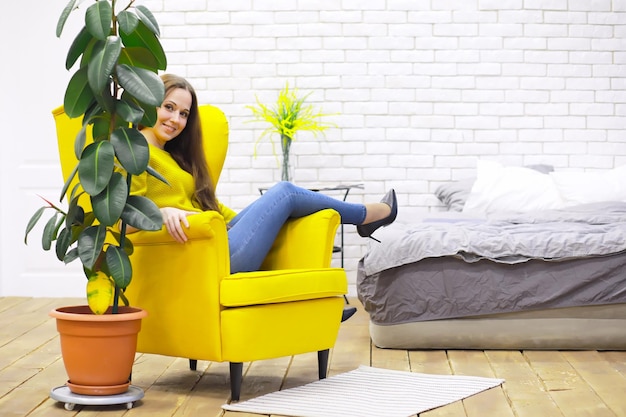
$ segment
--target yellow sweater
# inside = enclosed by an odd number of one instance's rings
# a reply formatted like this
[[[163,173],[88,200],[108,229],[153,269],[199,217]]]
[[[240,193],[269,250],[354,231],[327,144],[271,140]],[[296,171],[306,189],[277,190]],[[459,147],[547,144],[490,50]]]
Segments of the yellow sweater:
[[[169,184],[167,184],[147,173],[137,176],[133,176],[131,190],[132,195],[139,195],[144,196],[152,200],[159,208],[168,207],[175,207],[183,210],[201,212],[202,210],[194,197],[194,181],[192,175],[182,169],[167,151],[158,148],[154,146],[150,145],[150,166],[159,173],[167,180]],[[223,216],[226,223],[230,222],[237,213],[218,201],[220,214]]]

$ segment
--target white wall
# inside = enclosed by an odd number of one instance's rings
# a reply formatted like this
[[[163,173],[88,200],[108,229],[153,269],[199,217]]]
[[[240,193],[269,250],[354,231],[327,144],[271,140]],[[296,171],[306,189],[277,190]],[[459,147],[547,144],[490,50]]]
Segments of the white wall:
[[[84,295],[84,279],[77,274],[77,265],[65,267],[57,260],[53,253],[42,253],[40,242],[40,233],[34,233],[26,247],[23,242],[26,223],[34,211],[43,204],[36,194],[58,201],[62,181],[58,159],[54,126],[51,110],[62,103],[66,84],[71,74],[64,69],[66,52],[82,23],[76,18],[69,22],[63,37],[59,40],[55,35],[57,20],[67,0],[51,0],[28,4],[21,2],[5,2],[0,17],[0,54],[3,58],[1,69],[3,82],[0,109],[3,142],[1,147],[0,198],[0,295],[31,295],[35,296]]]
[[[441,182],[472,176],[477,158],[489,158],[513,165],[548,163],[558,168],[603,169],[626,164],[626,0],[370,0],[366,1],[218,0],[152,0],[143,2],[157,15],[169,61],[168,71],[187,76],[196,85],[201,101],[219,105],[229,117],[232,144],[218,191],[221,200],[239,210],[258,195],[257,187],[279,179],[280,173],[268,142],[258,147],[259,157],[253,158],[254,142],[264,126],[247,123],[256,94],[263,102],[271,102],[286,81],[312,97],[339,127],[328,132],[326,140],[301,135],[292,146],[296,183],[365,183],[365,189],[348,197],[352,201],[376,201],[390,186],[397,189],[401,207],[399,221],[410,221],[412,215],[441,208],[432,193]],[[62,293],[82,294],[82,288],[49,284],[48,273],[68,270],[33,247],[21,245],[23,227],[35,204],[31,194],[36,191],[54,197],[58,174],[49,109],[60,101],[67,77],[62,65],[66,47],[53,36],[56,18],[65,0],[41,3],[48,11],[27,18],[40,20],[41,34],[23,33],[22,39],[37,39],[37,46],[9,45],[11,52],[23,54],[22,64],[12,69],[8,95],[20,98],[16,116],[14,103],[3,100],[3,125],[9,126],[10,147],[20,147],[17,159],[2,152],[2,285],[0,295]],[[346,229],[346,267],[353,282],[355,266],[366,247],[350,225]],[[51,76],[43,83],[27,67],[43,61]],[[17,39],[11,30],[21,30],[20,19],[10,19],[8,28],[1,24],[3,39]],[[68,31],[64,40],[67,45],[74,32]],[[8,4],[19,14],[22,6]]]

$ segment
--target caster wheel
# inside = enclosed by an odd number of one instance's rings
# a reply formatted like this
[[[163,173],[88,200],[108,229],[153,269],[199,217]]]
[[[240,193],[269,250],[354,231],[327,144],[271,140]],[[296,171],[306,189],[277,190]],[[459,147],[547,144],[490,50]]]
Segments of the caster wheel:
[[[126,404],[126,408],[129,410],[132,409],[133,405],[133,402],[129,402]]]
[[[74,409],[75,405],[76,404],[70,403],[65,403],[64,408],[68,411],[72,411]]]

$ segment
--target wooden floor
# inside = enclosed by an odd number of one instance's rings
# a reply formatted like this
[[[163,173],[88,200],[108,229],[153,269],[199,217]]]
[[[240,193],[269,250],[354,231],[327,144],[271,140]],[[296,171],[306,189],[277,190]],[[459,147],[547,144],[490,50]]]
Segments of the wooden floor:
[[[383,350],[372,346],[369,340],[366,313],[359,307],[359,313],[342,325],[339,337],[330,359],[330,375],[352,370],[363,364],[377,367],[427,373],[468,375],[503,378],[507,381],[503,385],[458,402],[424,413],[420,417],[462,416],[493,417],[521,416],[536,417],[569,416],[626,416],[626,352],[492,351],[419,351]],[[133,371],[133,384],[145,389],[145,397],[129,411],[123,406],[78,406],[72,411],[65,410],[62,404],[49,398],[50,389],[63,384],[66,380],[54,321],[47,314],[52,308],[62,305],[79,304],[82,300],[0,297],[0,416],[126,416],[202,416],[249,417],[253,414],[223,412],[220,406],[229,400],[228,364],[199,362],[197,371],[189,371],[187,360],[153,355],[138,354]],[[305,384],[316,379],[316,354],[245,364],[242,400],[277,390]],[[355,299],[351,303],[361,307]]]

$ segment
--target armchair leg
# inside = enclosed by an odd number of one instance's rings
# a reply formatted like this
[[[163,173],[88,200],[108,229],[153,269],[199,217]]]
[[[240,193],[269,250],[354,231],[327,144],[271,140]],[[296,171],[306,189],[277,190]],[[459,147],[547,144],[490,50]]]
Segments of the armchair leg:
[[[231,396],[231,401],[239,401],[242,381],[243,363],[239,362],[230,362],[230,374]]]
[[[325,349],[327,350],[318,351],[318,371],[319,379],[325,379],[327,375],[328,364],[329,356],[329,349]]]
[[[189,359],[189,364],[190,370],[195,371],[197,370],[197,360],[191,359]]]

